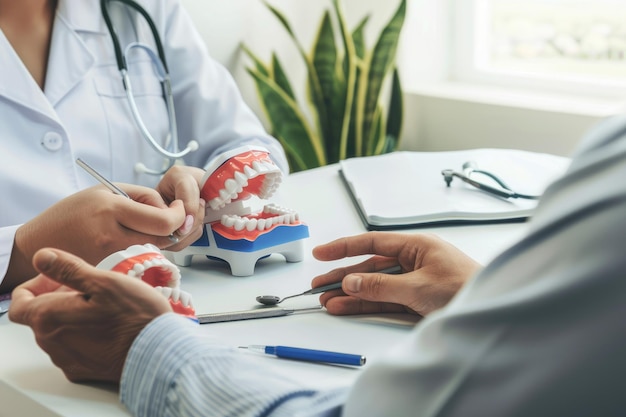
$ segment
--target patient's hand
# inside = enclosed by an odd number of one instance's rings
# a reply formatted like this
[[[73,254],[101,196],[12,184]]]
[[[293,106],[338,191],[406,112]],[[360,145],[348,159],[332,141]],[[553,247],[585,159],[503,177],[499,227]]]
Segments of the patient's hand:
[[[33,264],[40,273],[37,277],[22,284],[13,291],[9,317],[12,321],[30,326],[40,347],[47,352],[55,365],[62,369],[68,379],[72,381],[103,381],[119,383],[126,356],[132,343],[142,329],[152,320],[162,314],[172,311],[166,298],[142,281],[129,278],[125,275],[111,271],[99,270],[77,257],[56,249],[42,249],[35,254]]]
[[[374,313],[409,312],[421,315],[425,315],[444,306],[456,293],[466,281],[480,269],[481,265],[449,243],[433,235],[378,232],[372,232],[344,238],[313,248],[314,258],[324,261],[338,260],[346,257],[370,254],[375,255],[361,263],[332,270],[313,279],[312,284],[314,288],[343,280],[342,290],[329,291],[320,296],[320,301],[330,313],[340,315]],[[401,266],[402,274],[387,274],[376,272],[393,266]]]

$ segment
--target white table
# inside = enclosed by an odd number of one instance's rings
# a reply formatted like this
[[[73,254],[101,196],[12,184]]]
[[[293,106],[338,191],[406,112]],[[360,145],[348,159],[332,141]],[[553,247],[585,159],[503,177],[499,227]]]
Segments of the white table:
[[[189,268],[183,268],[182,288],[192,293],[197,313],[244,310],[256,307],[255,297],[262,294],[289,295],[310,289],[310,279],[337,266],[357,262],[353,260],[324,263],[314,260],[310,253],[314,246],[342,236],[363,233],[365,229],[355,210],[337,173],[337,166],[329,166],[291,175],[284,180],[278,194],[272,201],[298,211],[301,219],[309,225],[311,237],[306,240],[304,262],[286,263],[280,255],[273,255],[257,263],[254,276],[233,278],[225,264],[196,256]],[[129,414],[119,403],[116,389],[106,386],[75,384],[67,381],[62,373],[37,346],[29,328],[11,323],[6,316],[0,317],[0,416],[123,416]],[[202,325],[198,331],[208,332],[235,346],[253,344],[281,344],[367,355],[368,365],[374,362],[394,343],[411,331],[412,325],[406,316],[387,318],[365,317],[335,317],[319,311],[284,317]],[[461,226],[406,230],[401,233],[429,232],[437,234],[484,263],[523,234],[526,228],[524,223]],[[277,371],[319,386],[350,383],[369,365],[358,369],[277,359],[271,356],[259,355],[257,360],[269,362]],[[289,300],[289,306],[304,307],[318,304],[317,295]]]

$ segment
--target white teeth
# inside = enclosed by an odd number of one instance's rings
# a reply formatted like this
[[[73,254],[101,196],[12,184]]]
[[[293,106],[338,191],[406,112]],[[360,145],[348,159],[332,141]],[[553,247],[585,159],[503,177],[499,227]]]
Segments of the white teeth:
[[[257,219],[250,219],[250,220],[246,222],[246,230],[251,231],[257,228]],[[259,221],[262,220],[261,218]]]
[[[230,198],[230,194],[226,189],[222,189],[219,191],[220,197],[223,200],[221,201],[225,201]]]
[[[278,206],[274,204],[269,204],[264,206],[263,213],[272,215],[272,217],[262,218],[252,218],[242,217],[235,215],[223,215],[221,218],[221,224],[226,227],[233,227],[237,232],[245,229],[249,231],[257,230],[259,231],[268,230],[277,224],[293,224],[299,221],[299,214],[293,210]]]
[[[252,167],[245,165],[242,172],[235,171],[233,177],[228,179],[224,182],[224,188],[219,191],[219,196],[213,199],[208,202],[209,207],[214,210],[218,210],[229,204],[239,196],[248,185],[250,179],[254,178],[260,175],[265,175],[258,194],[258,198],[265,199],[271,197],[278,188],[282,180],[282,173],[278,167],[270,161],[262,161],[256,160],[252,162]]]
[[[223,215],[221,219],[221,223],[226,226],[229,227],[233,227],[235,224],[235,220],[236,220],[233,216]]]
[[[255,177],[258,176],[258,172],[257,172],[249,166],[246,165],[244,168],[244,174],[250,179]]]
[[[211,200],[208,203],[212,210],[217,210],[221,208],[224,207],[225,204],[219,198],[215,198]]]
[[[266,170],[265,166],[258,161],[253,161],[252,164],[253,169],[259,173],[260,174],[264,173]]]
[[[192,307],[192,304],[191,295],[183,291],[181,291],[179,297],[179,299],[184,306],[188,307]]]
[[[172,293],[172,288],[158,286],[154,288],[157,290],[167,298],[169,298]]]
[[[242,187],[246,187],[248,184],[248,177],[244,174],[238,171],[236,171],[234,177],[238,184]]]
[[[242,218],[238,216],[235,219],[234,229],[237,231],[241,231],[245,227],[246,221]]]
[[[265,161],[267,162],[264,162],[265,167],[268,172],[272,173],[275,169],[275,165],[273,163],[269,162]]]
[[[231,178],[230,178],[226,180],[224,184],[225,189],[231,194],[235,192],[237,192],[236,191],[238,187],[237,181]]]
[[[180,271],[169,260],[165,259],[157,258],[146,260],[142,263],[138,263],[134,264],[132,268],[127,273],[128,276],[134,278],[141,278],[146,271],[151,268],[156,267],[165,268],[171,272],[171,276],[168,285],[172,287],[178,287],[180,280]]]
[[[192,298],[190,294],[184,291],[177,288],[172,288],[156,286],[158,287],[153,287],[164,296],[169,299],[175,302],[181,301],[179,302],[185,307],[193,307],[192,302]]]

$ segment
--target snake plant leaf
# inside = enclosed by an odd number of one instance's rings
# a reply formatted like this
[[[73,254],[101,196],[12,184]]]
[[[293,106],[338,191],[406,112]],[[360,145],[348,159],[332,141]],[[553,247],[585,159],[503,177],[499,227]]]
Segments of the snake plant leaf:
[[[383,111],[382,106],[378,105],[373,116],[373,120],[372,127],[369,132],[369,136],[367,141],[370,147],[367,151],[367,155],[371,155],[380,154],[385,145],[386,131],[386,125],[385,121],[383,117]]]
[[[387,135],[385,139],[385,144],[382,149],[380,153],[383,154],[393,152],[393,151],[397,150],[399,142],[398,138],[394,136],[388,135]]]
[[[366,15],[359,23],[353,31],[352,36],[353,42],[355,46],[355,53],[358,58],[364,59],[366,51],[366,46],[365,41],[364,32],[366,25],[370,18],[370,15]]]
[[[246,48],[244,50],[254,63],[254,69],[247,69],[254,79],[263,108],[271,124],[274,134],[285,148],[290,166],[295,171],[311,168],[355,156],[361,156],[388,152],[396,149],[402,125],[403,102],[400,80],[394,63],[400,31],[403,25],[406,11],[406,0],[402,0],[396,12],[380,34],[373,48],[368,50],[365,40],[365,30],[370,18],[369,14],[361,20],[351,33],[348,29],[340,0],[332,0],[332,9],[324,14],[310,52],[305,51],[286,17],[266,1],[262,0],[290,36],[306,66],[306,100],[302,101],[309,106],[310,112],[302,109],[298,103],[289,79],[280,61],[274,53],[268,66]],[[391,69],[391,90],[386,107],[381,98],[383,86],[387,86]]]
[[[404,21],[406,13],[406,0],[402,0],[394,15],[380,34],[370,57],[366,76],[367,92],[362,103],[362,115],[363,121],[362,132],[363,138],[369,138],[369,130],[373,122],[373,117],[380,98],[380,94],[384,80],[387,74],[394,65],[399,37]],[[366,149],[371,147],[366,144],[364,148]]]
[[[297,103],[285,93],[275,81],[259,72],[249,69],[248,72],[254,79],[266,113],[272,128],[273,133],[281,143],[295,165],[290,168],[295,172],[327,164],[320,138],[313,133],[308,125],[304,116],[299,109]]]
[[[307,68],[307,92],[309,97],[311,113],[316,122],[317,130],[323,138],[328,136],[328,121],[326,105],[325,105],[318,75],[311,59],[299,41],[285,16],[277,9],[266,2],[264,2],[267,7],[283,26],[292,39],[298,50]]]
[[[365,27],[370,17],[368,14],[355,28],[352,33],[352,37],[355,48],[355,55],[353,59],[355,61],[356,69],[354,80],[354,85],[359,86],[366,49],[364,34]],[[353,100],[348,137],[348,143],[346,153],[346,157],[350,157],[357,156],[356,135],[357,100]]]
[[[385,153],[394,150],[398,145],[402,127],[404,106],[403,105],[403,98],[400,78],[397,68],[394,68],[392,76],[391,93],[389,101],[389,106],[387,114],[387,126],[386,133],[388,137],[394,138],[395,144],[393,148],[391,149],[384,148],[382,152]]]
[[[327,159],[332,162],[338,161],[338,156],[340,149],[340,139],[342,127],[342,117],[344,112],[345,102],[345,92],[341,88],[343,84],[342,79],[337,77],[341,75],[337,69],[338,62],[337,51],[337,47],[335,43],[335,34],[332,25],[329,12],[326,11],[322,19],[318,33],[313,45],[312,62],[318,76],[321,89],[322,97],[326,110],[327,121],[326,122],[327,130],[323,132],[323,136]]]
[[[295,100],[296,98],[288,78],[285,73],[280,61],[274,52],[272,55],[272,70],[273,78],[277,85],[291,98]]]
[[[370,15],[367,15],[360,21],[352,32],[351,36],[355,47],[355,57],[360,60],[364,59],[366,51],[364,32],[367,22],[369,21]],[[347,64],[348,54],[344,54],[343,69],[345,75],[348,71]]]
[[[255,54],[243,43],[239,45],[243,51],[251,58],[255,65],[256,71],[266,76],[270,76],[270,68]]]
[[[357,62],[355,62],[357,58],[355,44],[352,36],[348,29],[344,15],[339,4],[339,0],[333,0],[333,6],[339,26],[344,49],[345,86],[344,105],[341,134],[339,142],[338,160],[345,159],[348,155],[348,150],[349,146],[354,147],[349,141],[350,133],[353,122],[352,116],[354,103],[356,92]]]
[[[281,23],[283,26],[285,28],[292,38],[296,38],[295,34],[291,27],[291,26],[286,18],[281,12],[266,1],[264,1],[265,6],[270,10]]]

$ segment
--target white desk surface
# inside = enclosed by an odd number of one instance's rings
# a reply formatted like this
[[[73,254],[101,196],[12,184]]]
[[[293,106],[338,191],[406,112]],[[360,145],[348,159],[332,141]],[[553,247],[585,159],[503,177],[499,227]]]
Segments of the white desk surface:
[[[324,263],[312,259],[311,250],[314,246],[342,236],[358,234],[366,231],[337,173],[337,166],[333,165],[290,175],[284,180],[278,193],[271,201],[298,211],[301,219],[309,225],[310,237],[305,242],[304,262],[286,263],[280,254],[258,261],[253,277],[233,277],[225,264],[198,256],[194,257],[191,267],[182,268],[182,288],[191,293],[198,314],[256,308],[255,296],[264,294],[287,295],[298,293],[310,288],[310,280],[315,276],[337,266],[354,263],[356,259]],[[319,386],[349,383],[386,351],[388,347],[411,331],[412,326],[403,315],[390,320],[373,317],[336,317],[321,311],[283,317],[201,325],[199,331],[209,333],[234,346],[253,344],[281,344],[367,355],[367,363],[362,369],[291,361],[259,354],[258,360],[270,363],[277,371]],[[5,314],[0,320],[0,416],[124,416],[129,414],[119,403],[117,389],[107,386],[76,384],[67,381],[63,374],[38,347],[29,328],[11,323]],[[526,228],[524,223],[475,225],[405,230],[401,233],[429,232],[437,234],[484,263],[523,234]],[[318,304],[318,296],[305,296],[286,302],[284,306],[304,307]]]

